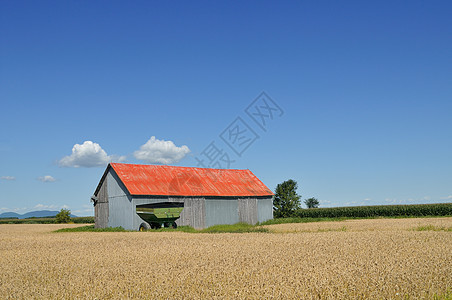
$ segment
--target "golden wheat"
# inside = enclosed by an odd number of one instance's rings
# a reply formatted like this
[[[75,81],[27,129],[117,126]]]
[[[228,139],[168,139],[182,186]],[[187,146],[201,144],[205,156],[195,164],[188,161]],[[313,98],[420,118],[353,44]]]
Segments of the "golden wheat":
[[[195,234],[176,232],[109,232],[51,233],[56,229],[75,225],[0,225],[0,299],[119,299],[130,298],[153,299],[382,299],[398,299],[408,296],[412,298],[432,298],[436,295],[445,295],[452,285],[452,233],[445,231],[417,231],[412,229],[422,225],[451,227],[452,218],[433,218],[429,219],[389,219],[300,224],[270,225],[270,230],[276,233],[218,234]]]
[[[286,224],[282,224],[263,226],[267,228],[272,232],[282,233],[297,232],[311,232],[334,231],[397,231],[414,230],[418,227],[431,225],[432,226],[440,228],[450,228],[452,225],[452,218],[448,217],[439,217],[437,218],[417,218],[395,219],[360,219],[356,220],[334,221]]]

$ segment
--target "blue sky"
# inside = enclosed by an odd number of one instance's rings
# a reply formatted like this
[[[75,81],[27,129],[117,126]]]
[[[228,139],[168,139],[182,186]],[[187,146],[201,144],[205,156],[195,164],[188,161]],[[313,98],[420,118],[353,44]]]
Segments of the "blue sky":
[[[248,1],[244,2],[190,1],[1,1],[0,9],[0,212],[69,208],[75,215],[93,215],[90,200],[108,161],[135,163],[163,163],[193,167],[212,149],[221,151],[223,168],[228,155],[230,168],[250,169],[273,191],[279,182],[292,178],[297,181],[302,198],[317,197],[323,206],[452,202],[452,3],[448,1],[340,1]]]

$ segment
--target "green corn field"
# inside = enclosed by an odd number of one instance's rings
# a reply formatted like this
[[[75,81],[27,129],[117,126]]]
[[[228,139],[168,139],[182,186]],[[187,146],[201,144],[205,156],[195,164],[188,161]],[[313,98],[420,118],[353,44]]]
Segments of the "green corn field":
[[[437,204],[402,205],[391,205],[369,206],[340,207],[328,208],[302,209],[298,210],[296,214],[297,217],[306,218],[338,218],[343,217],[356,218],[379,217],[410,217],[433,216],[448,216],[452,215],[452,203],[441,203]]]

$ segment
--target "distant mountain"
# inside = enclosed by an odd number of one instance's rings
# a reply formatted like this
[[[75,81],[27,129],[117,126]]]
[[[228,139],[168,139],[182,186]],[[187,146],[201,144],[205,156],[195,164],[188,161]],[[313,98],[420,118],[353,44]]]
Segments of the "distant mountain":
[[[24,219],[33,217],[37,218],[48,217],[53,217],[55,216],[60,212],[58,211],[40,210],[42,211],[34,211],[23,214],[19,214],[12,212],[7,212],[0,214],[0,218],[15,218]],[[72,214],[69,216],[74,217],[78,217]]]
[[[18,218],[22,219],[34,217],[38,218],[47,217],[52,217],[56,216],[57,213],[58,215],[58,211],[40,210],[42,211],[34,211],[23,214]]]
[[[21,216],[22,215],[12,212],[6,212],[1,214],[0,213],[0,218],[20,218]]]

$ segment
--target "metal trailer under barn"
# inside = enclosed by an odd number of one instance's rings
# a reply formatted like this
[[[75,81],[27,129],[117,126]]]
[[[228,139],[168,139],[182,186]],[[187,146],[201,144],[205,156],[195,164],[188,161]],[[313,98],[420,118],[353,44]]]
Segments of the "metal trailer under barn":
[[[240,222],[252,224],[265,221],[273,218],[272,191],[267,187],[249,170],[216,169],[157,165],[149,165],[110,163],[107,167],[91,199],[95,209],[95,228],[120,227],[129,230],[139,230],[143,223],[147,224],[137,213],[137,206],[142,207],[157,205],[161,203],[172,203],[176,206],[184,206],[176,222],[178,226],[185,225],[200,229],[219,224],[234,224]]]

